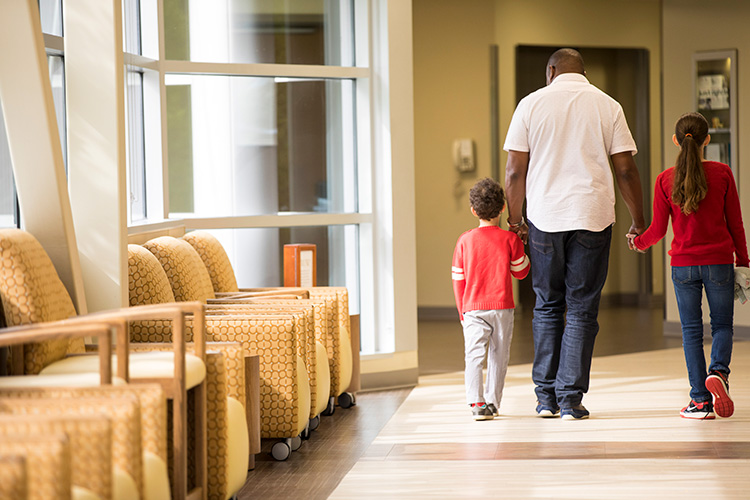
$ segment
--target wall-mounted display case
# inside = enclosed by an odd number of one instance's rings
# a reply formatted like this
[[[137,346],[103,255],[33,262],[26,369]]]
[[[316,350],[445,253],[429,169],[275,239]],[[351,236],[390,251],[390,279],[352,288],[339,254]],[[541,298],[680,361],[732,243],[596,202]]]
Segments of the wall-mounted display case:
[[[737,49],[694,53],[693,58],[694,89],[695,109],[705,117],[709,124],[709,132],[711,140],[704,153],[705,159],[723,162],[730,166],[737,182],[738,174],[737,107]]]

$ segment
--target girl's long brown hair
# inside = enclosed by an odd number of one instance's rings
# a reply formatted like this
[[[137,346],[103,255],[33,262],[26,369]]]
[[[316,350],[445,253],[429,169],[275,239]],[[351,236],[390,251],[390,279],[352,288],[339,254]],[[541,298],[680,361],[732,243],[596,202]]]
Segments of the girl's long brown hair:
[[[676,161],[672,190],[672,201],[679,206],[684,214],[689,214],[697,211],[700,203],[707,194],[707,182],[701,160],[701,149],[708,134],[708,124],[705,118],[699,113],[691,112],[683,115],[679,118],[675,126],[675,136],[681,148]]]

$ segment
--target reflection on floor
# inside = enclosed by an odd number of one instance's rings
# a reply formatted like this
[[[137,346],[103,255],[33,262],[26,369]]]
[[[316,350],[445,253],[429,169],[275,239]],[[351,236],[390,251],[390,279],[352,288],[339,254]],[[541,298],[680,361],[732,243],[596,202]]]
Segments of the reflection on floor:
[[[505,498],[568,498],[591,499],[630,498],[683,498],[695,495],[729,499],[747,499],[750,486],[750,372],[750,342],[735,343],[731,393],[738,407],[733,418],[702,421],[680,419],[678,412],[689,400],[683,354],[680,348],[597,357],[593,362],[591,390],[583,401],[592,414],[590,420],[576,421],[536,418],[534,411],[535,402],[528,364],[510,366],[498,420],[474,422],[464,401],[462,372],[424,376],[383,430],[329,498],[334,499],[379,498],[395,499],[408,498],[452,499],[492,497]]]
[[[268,455],[273,441],[264,442],[264,450],[238,499],[281,499],[436,498],[449,499],[490,497],[497,498],[682,498],[690,494],[715,498],[750,498],[750,359],[750,342],[735,343],[731,392],[738,406],[734,417],[705,422],[680,419],[677,411],[688,402],[686,374],[679,339],[662,338],[662,309],[634,308],[607,308],[600,312],[601,329],[596,344],[591,391],[583,401],[593,414],[588,421],[541,420],[533,415],[534,399],[529,367],[533,354],[530,318],[520,313],[516,318],[510,366],[500,418],[487,422],[473,422],[463,400],[463,343],[459,322],[419,322],[420,385],[415,388],[359,394],[358,405],[349,410],[337,409],[333,416],[324,418],[318,431],[287,462],[276,462]]]

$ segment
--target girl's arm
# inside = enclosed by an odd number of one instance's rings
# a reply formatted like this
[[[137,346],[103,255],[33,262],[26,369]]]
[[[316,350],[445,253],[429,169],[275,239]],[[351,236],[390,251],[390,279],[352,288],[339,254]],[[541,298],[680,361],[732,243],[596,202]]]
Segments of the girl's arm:
[[[725,198],[724,210],[728,228],[734,243],[736,259],[736,265],[740,267],[749,267],[748,253],[744,228],[742,218],[740,203],[736,186],[731,170],[727,167],[729,181],[728,189]]]
[[[634,246],[639,250],[644,251],[658,242],[665,236],[671,210],[671,202],[668,194],[664,191],[661,180],[661,176],[659,176],[655,185],[653,207],[653,219],[647,230],[633,240]]]

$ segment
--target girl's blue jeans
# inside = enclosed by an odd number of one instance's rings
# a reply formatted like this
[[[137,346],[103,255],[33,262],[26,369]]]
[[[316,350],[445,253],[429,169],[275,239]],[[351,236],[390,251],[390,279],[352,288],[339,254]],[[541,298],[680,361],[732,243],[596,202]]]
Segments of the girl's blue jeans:
[[[731,263],[722,265],[672,266],[672,279],[674,286],[682,330],[683,346],[691,389],[690,394],[691,399],[696,402],[711,401],[711,394],[705,387],[707,372],[703,346],[703,332],[702,293],[704,288],[709,306],[712,341],[710,369],[729,373],[733,341],[734,281],[734,267]]]

